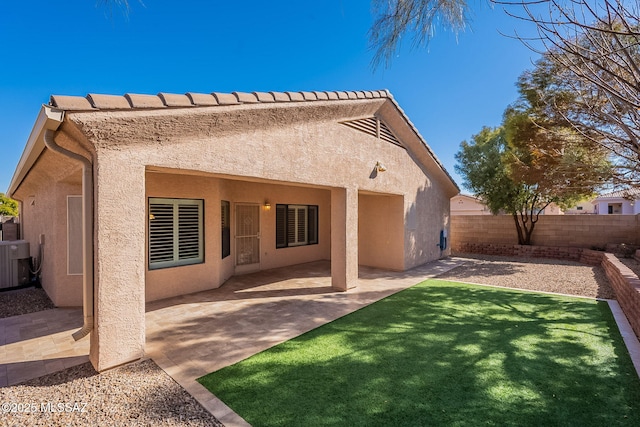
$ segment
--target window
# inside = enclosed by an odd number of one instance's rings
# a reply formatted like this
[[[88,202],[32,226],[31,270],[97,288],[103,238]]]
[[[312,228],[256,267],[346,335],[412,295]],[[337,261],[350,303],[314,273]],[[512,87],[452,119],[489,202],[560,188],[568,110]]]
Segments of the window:
[[[222,259],[223,259],[230,255],[230,202],[222,200],[221,203],[221,222],[222,232],[221,236],[222,242]]]
[[[193,264],[204,262],[203,225],[203,200],[149,198],[149,269],[155,269]]]
[[[280,248],[316,244],[318,243],[318,206],[314,205],[288,205],[278,204],[276,207],[276,248]]]

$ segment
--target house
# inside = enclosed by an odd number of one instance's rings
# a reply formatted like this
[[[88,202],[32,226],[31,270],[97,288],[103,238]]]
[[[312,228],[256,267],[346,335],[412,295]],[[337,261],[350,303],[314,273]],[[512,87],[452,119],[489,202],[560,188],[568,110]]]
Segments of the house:
[[[462,215],[491,215],[489,208],[478,198],[471,195],[459,194],[451,198],[450,203],[451,216]]]
[[[595,207],[594,206],[591,199],[584,199],[574,205],[570,208],[566,209],[564,213],[568,215],[575,215],[594,214]]]
[[[450,203],[450,211],[452,216],[467,215],[491,215],[492,213],[480,198],[471,195],[459,194],[451,198]],[[552,203],[539,212],[540,215],[563,215],[564,213],[560,207],[554,203]],[[500,212],[500,214],[504,214],[504,212]]]
[[[385,90],[349,92],[276,92],[188,94],[55,96],[41,109],[7,192],[20,203],[22,237],[31,243],[32,256],[43,250],[41,283],[56,306],[84,306],[84,327],[73,335],[78,339],[91,333],[90,359],[98,372],[144,356],[146,302],[219,287],[232,275],[320,260],[330,260],[332,288],[343,292],[357,285],[359,265],[402,271],[450,254],[444,243],[449,225],[449,199],[460,190],[390,94]]]
[[[632,215],[640,213],[640,189],[636,188],[630,188],[632,189],[621,190],[607,193],[600,195],[592,201],[594,208],[594,213],[602,215],[613,214],[627,214]]]

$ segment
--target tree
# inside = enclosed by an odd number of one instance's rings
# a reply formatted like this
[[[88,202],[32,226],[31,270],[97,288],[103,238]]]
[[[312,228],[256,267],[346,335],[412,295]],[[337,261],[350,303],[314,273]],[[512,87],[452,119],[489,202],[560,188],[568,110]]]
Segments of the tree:
[[[481,132],[473,136],[471,144],[463,140],[461,149],[456,155],[457,162],[455,169],[464,178],[464,185],[468,188],[486,204],[494,215],[504,212],[510,214],[514,220],[519,244],[524,245],[531,245],[531,237],[540,212],[554,200],[548,199],[537,191],[537,187],[514,181],[511,177],[507,162],[509,149],[505,136],[505,129],[501,127],[492,129],[484,127]]]
[[[468,20],[467,14],[468,6],[466,0],[372,0],[372,8],[376,17],[369,31],[370,47],[375,51],[372,63],[374,67],[381,65],[389,66],[394,53],[399,47],[404,34],[412,34],[412,47],[421,47],[427,45],[433,36],[436,22],[445,28],[457,32],[464,29]]]
[[[570,124],[584,139],[610,150],[615,167],[615,183],[634,186],[640,185],[640,13],[637,3],[620,0],[602,0],[596,3],[585,0],[559,0],[525,1],[509,3],[508,14],[535,24],[539,36],[533,40],[521,38],[529,47],[543,55],[533,71],[522,78],[520,84],[543,94],[540,101],[546,103],[546,113],[550,122]]]
[[[611,152],[614,165],[614,183],[629,186],[640,186],[640,8],[637,2],[622,0],[490,0],[496,4],[505,5],[508,15],[532,23],[537,31],[537,38],[518,37],[533,50],[544,55],[535,70],[556,78],[545,80],[556,88],[545,87],[544,95],[554,95],[546,100],[548,117],[555,119],[552,126],[571,125],[582,138],[605,148]],[[426,45],[433,35],[434,23],[438,22],[456,31],[464,28],[466,23],[467,3],[461,0],[375,0],[373,4],[377,17],[370,30],[370,44],[375,50],[373,65],[384,64],[388,66],[404,35],[413,34],[413,46]]]
[[[463,177],[465,185],[485,202],[493,214],[504,212],[513,216],[519,244],[529,245],[535,226],[539,219],[540,212],[552,203],[564,208],[571,206],[581,199],[592,194],[610,178],[610,165],[607,159],[607,153],[595,144],[585,139],[569,125],[552,125],[545,120],[543,105],[537,105],[538,93],[522,91],[520,99],[506,110],[502,126],[494,129],[484,128],[479,134],[474,135],[471,143],[464,141],[461,145],[461,149],[456,155],[456,171]]]
[[[18,203],[14,200],[7,197],[4,193],[0,193],[0,216],[18,216]]]

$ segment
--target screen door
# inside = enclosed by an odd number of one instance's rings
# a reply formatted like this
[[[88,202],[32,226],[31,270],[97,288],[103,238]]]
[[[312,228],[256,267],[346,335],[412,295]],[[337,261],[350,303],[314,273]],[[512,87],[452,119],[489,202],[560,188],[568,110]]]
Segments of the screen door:
[[[236,204],[236,246],[236,260],[237,272],[241,272],[254,271],[259,269],[260,257],[260,220],[259,216],[260,212],[260,205]]]

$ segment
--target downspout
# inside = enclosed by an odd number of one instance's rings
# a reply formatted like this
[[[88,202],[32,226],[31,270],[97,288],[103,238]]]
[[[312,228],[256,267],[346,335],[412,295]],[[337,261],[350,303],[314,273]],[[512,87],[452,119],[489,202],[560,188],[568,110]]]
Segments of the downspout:
[[[93,258],[93,172],[92,163],[85,157],[59,146],[54,140],[54,131],[47,129],[44,135],[44,142],[47,148],[58,153],[82,163],[82,188],[83,212],[82,216],[83,234],[83,304],[84,322],[82,328],[72,334],[73,338],[77,341],[89,334],[94,329],[94,277],[93,273],[94,267]]]

